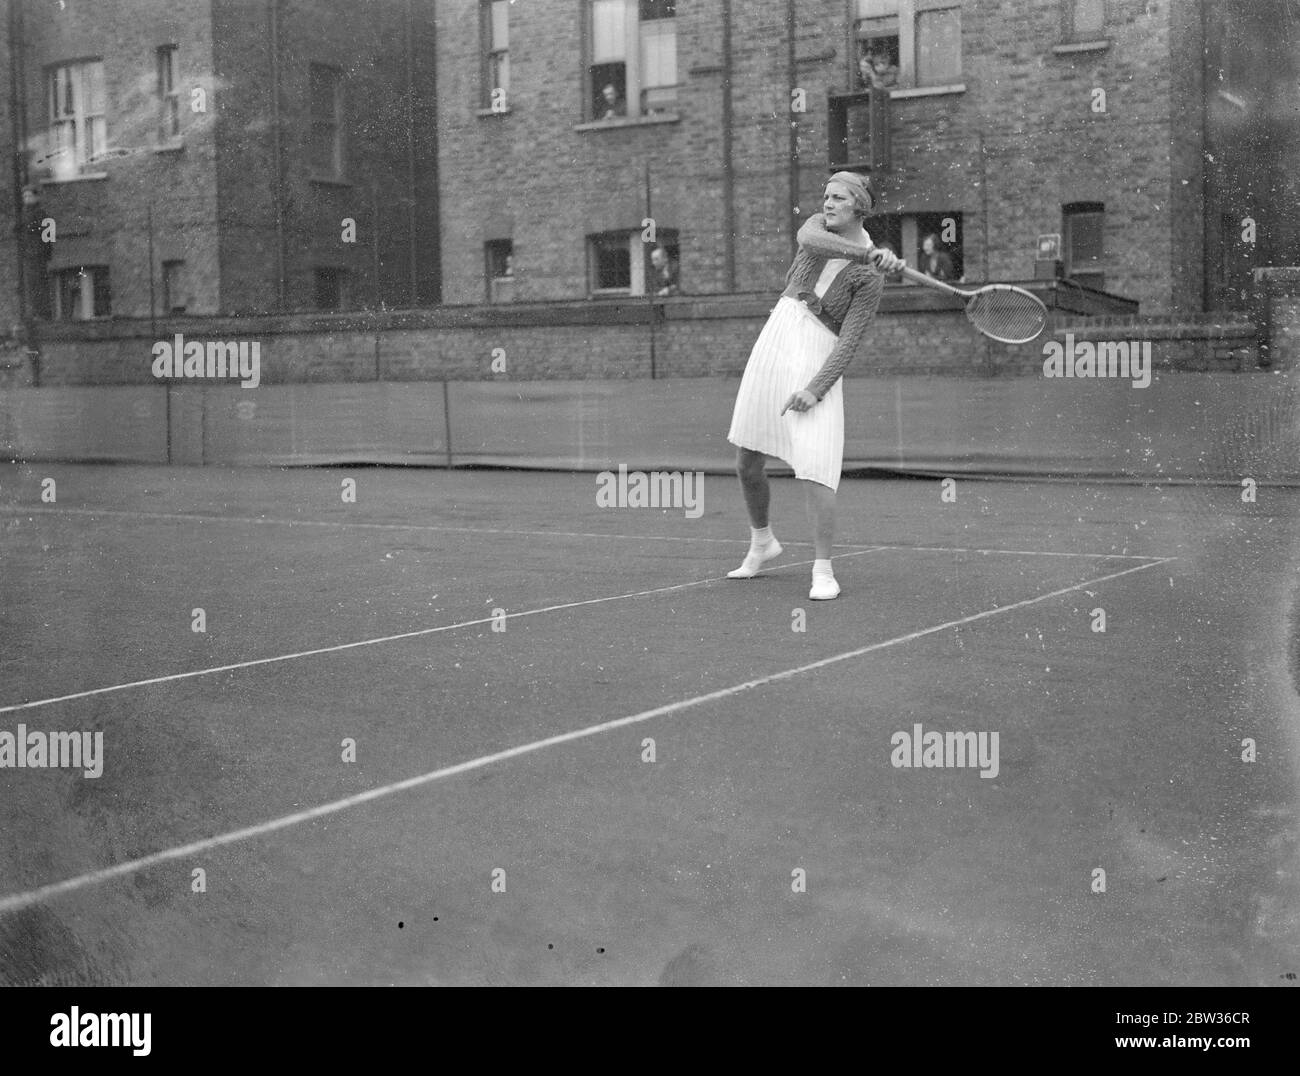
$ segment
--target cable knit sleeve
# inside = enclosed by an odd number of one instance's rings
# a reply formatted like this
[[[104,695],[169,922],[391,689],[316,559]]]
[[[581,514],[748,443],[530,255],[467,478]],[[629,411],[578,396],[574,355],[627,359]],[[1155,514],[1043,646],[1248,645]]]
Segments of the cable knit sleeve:
[[[865,331],[875,317],[884,286],[884,277],[877,272],[863,273],[853,283],[853,294],[848,311],[843,321],[837,343],[821,368],[805,388],[820,401],[843,374],[852,359]]]
[[[800,249],[815,257],[824,258],[844,258],[859,264],[868,264],[870,253],[875,247],[864,247],[858,243],[849,241],[824,227],[824,214],[818,212],[807,219],[798,232],[797,241]]]

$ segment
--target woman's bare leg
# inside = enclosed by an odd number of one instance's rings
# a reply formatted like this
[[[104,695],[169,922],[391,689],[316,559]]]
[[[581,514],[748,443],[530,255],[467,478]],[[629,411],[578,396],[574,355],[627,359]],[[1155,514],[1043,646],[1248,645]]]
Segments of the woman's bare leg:
[[[765,471],[765,454],[741,447],[737,449],[737,471],[752,528],[759,529],[767,527],[769,521],[770,487]]]
[[[838,584],[835,580],[831,561],[836,515],[836,492],[830,488],[817,482],[804,480],[809,519],[814,535],[815,557],[812,574],[812,586],[809,597],[815,600],[835,599],[840,593]]]
[[[815,556],[817,560],[827,560],[831,559],[836,517],[836,492],[828,487],[816,482],[805,480],[804,483],[809,521],[814,536]]]
[[[773,559],[783,551],[769,528],[770,487],[765,472],[765,457],[763,453],[739,447],[737,461],[737,471],[751,524],[751,541],[750,548],[741,566],[727,574],[731,578],[752,578],[766,561]]]

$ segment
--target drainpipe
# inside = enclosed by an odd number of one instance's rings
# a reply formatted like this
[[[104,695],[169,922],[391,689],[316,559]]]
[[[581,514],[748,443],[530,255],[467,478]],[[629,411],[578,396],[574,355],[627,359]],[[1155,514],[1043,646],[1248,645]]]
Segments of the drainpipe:
[[[273,188],[274,196],[276,238],[277,309],[283,314],[287,306],[286,251],[284,220],[283,154],[280,106],[280,45],[279,40],[281,25],[280,0],[269,0],[270,73],[274,180]]]

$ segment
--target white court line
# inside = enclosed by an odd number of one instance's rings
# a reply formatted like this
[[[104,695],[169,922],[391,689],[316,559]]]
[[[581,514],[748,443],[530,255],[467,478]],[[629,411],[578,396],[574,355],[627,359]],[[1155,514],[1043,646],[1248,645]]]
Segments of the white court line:
[[[1016,550],[961,547],[933,547],[893,545],[888,545],[880,548],[891,550],[902,550],[922,552],[946,552],[992,554],[1005,554],[1031,556],[1087,558],[1096,559],[1131,559],[1167,562],[1178,558],[1166,555],[1142,555],[1111,553],[1086,553]]]
[[[742,538],[734,539],[660,535],[634,535],[544,530],[457,527],[437,525],[382,523],[359,521],[330,521],[206,515],[198,513],[161,513],[106,509],[60,508],[32,506],[26,508],[0,507],[0,514],[19,515],[37,513],[59,515],[113,516],[131,518],[219,523],[355,528],[382,530],[408,530],[437,532],[575,538],[597,538],[633,541],[697,542],[736,545],[748,541]],[[850,548],[926,551],[1106,559],[1168,560],[1176,558],[1158,555],[1015,550],[963,547],[927,547],[904,545],[874,545],[838,540],[835,545]],[[782,545],[807,546],[813,543],[786,541]]]
[[[368,639],[178,673],[102,687],[69,694],[0,707],[0,714],[33,709],[51,704],[242,669],[419,637],[507,620],[610,602],[673,592],[726,580],[726,575],[657,588],[554,605],[507,614],[503,617],[488,617]],[[872,548],[836,555],[835,559],[864,555],[883,547]],[[772,570],[811,565],[813,561],[772,565]]]
[[[264,835],[433,782],[552,747],[640,723],[719,700],[896,645],[1024,607],[1165,563],[1159,561],[1129,568],[1002,607],[995,608],[745,682],[621,718],[552,736],[372,789],[282,817],[168,849],[42,887],[0,898],[0,914],[22,909],[54,897],[158,865]]]

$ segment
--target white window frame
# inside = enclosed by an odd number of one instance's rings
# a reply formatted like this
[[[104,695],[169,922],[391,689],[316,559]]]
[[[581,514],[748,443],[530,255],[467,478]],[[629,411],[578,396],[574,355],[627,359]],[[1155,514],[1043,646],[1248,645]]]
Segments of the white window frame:
[[[172,44],[159,46],[156,52],[157,76],[157,89],[159,101],[159,116],[158,141],[162,144],[176,143],[181,140],[181,124],[180,91],[178,87],[178,46]]]
[[[642,95],[648,91],[673,90],[680,86],[677,40],[677,17],[641,21],[638,0],[588,0],[585,11],[588,48],[585,63],[586,76],[584,80],[588,87],[586,108],[591,109],[600,87],[593,86],[590,71],[596,64],[623,62],[625,71],[624,90],[625,119],[632,120],[663,110],[652,108],[642,109]],[[647,33],[643,33],[643,26],[655,28],[655,34],[672,37],[673,68],[677,81],[646,86],[644,74]],[[623,37],[620,56],[598,56],[596,52],[595,31],[595,11],[597,3],[622,7]],[[675,111],[676,97],[674,92],[671,103]],[[591,115],[590,120],[598,120],[599,116]]]
[[[853,42],[850,57],[853,67],[851,84],[856,84],[859,28],[863,20],[896,18],[899,41],[899,54],[898,91],[903,91],[960,85],[963,77],[963,57],[961,17],[962,0],[856,0],[851,31]],[[944,83],[930,83],[923,85],[916,80],[919,54],[918,39],[918,25],[923,14],[954,9],[958,14],[958,26],[957,73]]]
[[[162,309],[164,314],[168,315],[185,313],[187,304],[176,301],[182,298],[185,269],[185,260],[170,259],[162,261],[161,270],[162,296]]]
[[[315,265],[313,269],[313,282],[312,309],[318,312],[329,313],[339,313],[350,309],[350,274],[347,268],[339,265]],[[332,274],[338,293],[338,305],[331,307],[318,305],[318,292],[322,273]]]
[[[486,108],[491,106],[493,90],[502,89],[508,104],[510,95],[509,34],[510,0],[483,0],[481,8],[482,29],[484,40],[483,100],[481,105]],[[498,28],[502,31],[500,41],[497,37]],[[498,12],[503,16],[498,23]]]
[[[108,266],[70,266],[53,270],[50,274],[52,293],[51,307],[53,319],[57,321],[82,321],[111,316],[111,309],[107,314],[96,315],[94,311],[95,286],[98,273],[102,272],[111,279]],[[66,312],[63,307],[63,282],[71,273],[83,278],[79,293],[75,301],[75,309]]]
[[[594,297],[639,297],[646,295],[646,265],[649,253],[644,249],[647,245],[641,238],[642,232],[638,229],[630,229],[626,233],[616,230],[590,234],[587,238],[590,295]],[[625,235],[629,257],[629,286],[625,288],[602,288],[598,286],[598,268],[596,248],[598,240]]]
[[[50,151],[56,177],[65,178],[87,173],[107,152],[107,92],[102,58],[90,58],[51,65],[47,70]]]

